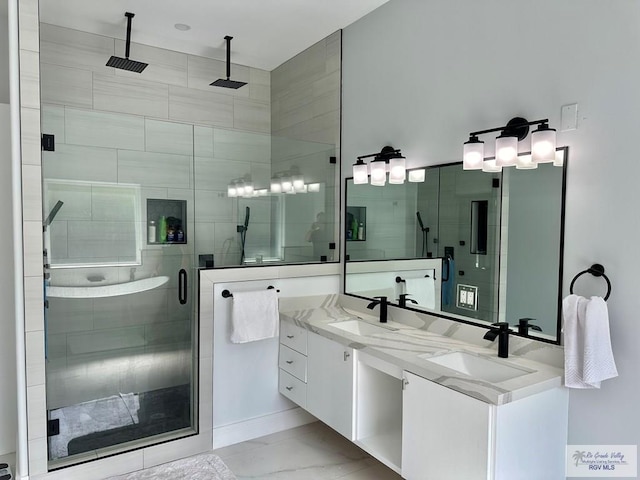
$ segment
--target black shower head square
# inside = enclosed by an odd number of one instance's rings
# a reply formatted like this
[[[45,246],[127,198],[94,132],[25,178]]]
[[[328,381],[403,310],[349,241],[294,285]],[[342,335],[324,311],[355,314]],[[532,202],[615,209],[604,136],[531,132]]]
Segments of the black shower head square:
[[[247,82],[244,82],[227,79],[218,79],[216,80],[210,84],[210,86],[214,86],[235,89],[237,89],[247,84]]]
[[[106,64],[106,66],[117,68],[138,73],[141,73],[148,65],[147,63],[141,62],[136,61],[125,58],[115,56],[111,56],[109,60]]]

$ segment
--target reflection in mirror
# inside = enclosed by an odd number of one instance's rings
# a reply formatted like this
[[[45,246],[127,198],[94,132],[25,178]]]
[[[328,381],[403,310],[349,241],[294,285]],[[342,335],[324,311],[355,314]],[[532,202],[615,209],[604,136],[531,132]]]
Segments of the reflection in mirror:
[[[451,318],[486,325],[498,321],[508,321],[513,327],[522,318],[529,318],[541,331],[530,329],[531,335],[550,341],[558,341],[559,309],[562,251],[565,169],[567,148],[558,149],[558,157],[565,167],[560,169],[550,163],[528,170],[506,169],[501,173],[487,173],[477,170],[463,170],[461,164],[450,164],[428,168],[425,184],[388,185],[382,188],[369,185],[354,185],[350,178],[346,182],[346,258],[345,293],[369,298],[384,294],[400,303],[400,294],[408,293],[406,307],[424,310]],[[359,239],[360,222],[366,235]],[[425,277],[429,269],[434,269],[434,277]],[[434,302],[427,300],[431,295],[437,296]],[[424,262],[437,262],[435,266]]]

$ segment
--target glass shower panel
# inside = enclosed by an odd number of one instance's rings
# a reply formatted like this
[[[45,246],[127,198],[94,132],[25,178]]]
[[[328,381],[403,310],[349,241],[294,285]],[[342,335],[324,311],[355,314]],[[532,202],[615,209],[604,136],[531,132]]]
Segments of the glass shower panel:
[[[107,450],[114,453],[195,432],[196,421],[196,357],[194,297],[195,276],[194,167],[194,134],[192,126],[134,116],[43,105],[43,128],[56,130],[56,151],[43,153],[45,241],[48,257],[45,318],[46,336],[46,367],[49,461],[54,468],[101,456]]]
[[[320,143],[299,141],[262,134],[195,126],[195,176],[197,256],[200,267],[216,267],[280,263],[338,261],[337,241],[339,234],[337,206],[339,191],[336,187],[339,173],[334,146]]]

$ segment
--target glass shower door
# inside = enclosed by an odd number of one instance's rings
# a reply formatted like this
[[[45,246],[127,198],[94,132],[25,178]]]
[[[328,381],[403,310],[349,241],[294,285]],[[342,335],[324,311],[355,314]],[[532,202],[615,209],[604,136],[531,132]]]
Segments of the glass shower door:
[[[193,126],[128,115],[43,105],[43,133],[56,132],[56,151],[43,153],[43,192],[44,232],[48,266],[45,270],[46,377],[50,467],[59,467],[195,432],[197,414],[195,400],[197,339],[193,295],[195,285],[194,234]]]

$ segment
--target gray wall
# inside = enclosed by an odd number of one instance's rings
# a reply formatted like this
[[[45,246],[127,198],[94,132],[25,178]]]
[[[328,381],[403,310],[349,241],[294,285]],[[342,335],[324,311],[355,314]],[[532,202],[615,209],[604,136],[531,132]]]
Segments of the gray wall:
[[[637,314],[636,289],[640,258],[636,253],[640,228],[637,221],[637,184],[640,173],[637,151],[635,114],[640,106],[640,64],[628,59],[640,57],[640,3],[628,1],[607,2],[584,0],[521,2],[498,0],[491,2],[433,0],[392,0],[343,31],[343,159],[351,159],[389,144],[402,149],[412,167],[460,160],[462,145],[470,131],[502,125],[512,117],[520,114],[532,120],[549,117],[552,125],[559,129],[561,105],[577,102],[579,106],[578,130],[558,133],[559,145],[570,146],[567,191],[564,295],[573,276],[597,261],[604,264],[614,287],[608,303],[613,347],[620,377],[604,382],[601,391],[570,391],[569,444],[640,444],[640,416],[636,415],[640,397],[637,368],[640,363],[640,325]],[[604,294],[604,285],[596,283],[593,291],[581,290],[582,294]],[[352,161],[343,161],[343,173],[348,176]],[[380,75],[381,66],[389,73]]]

